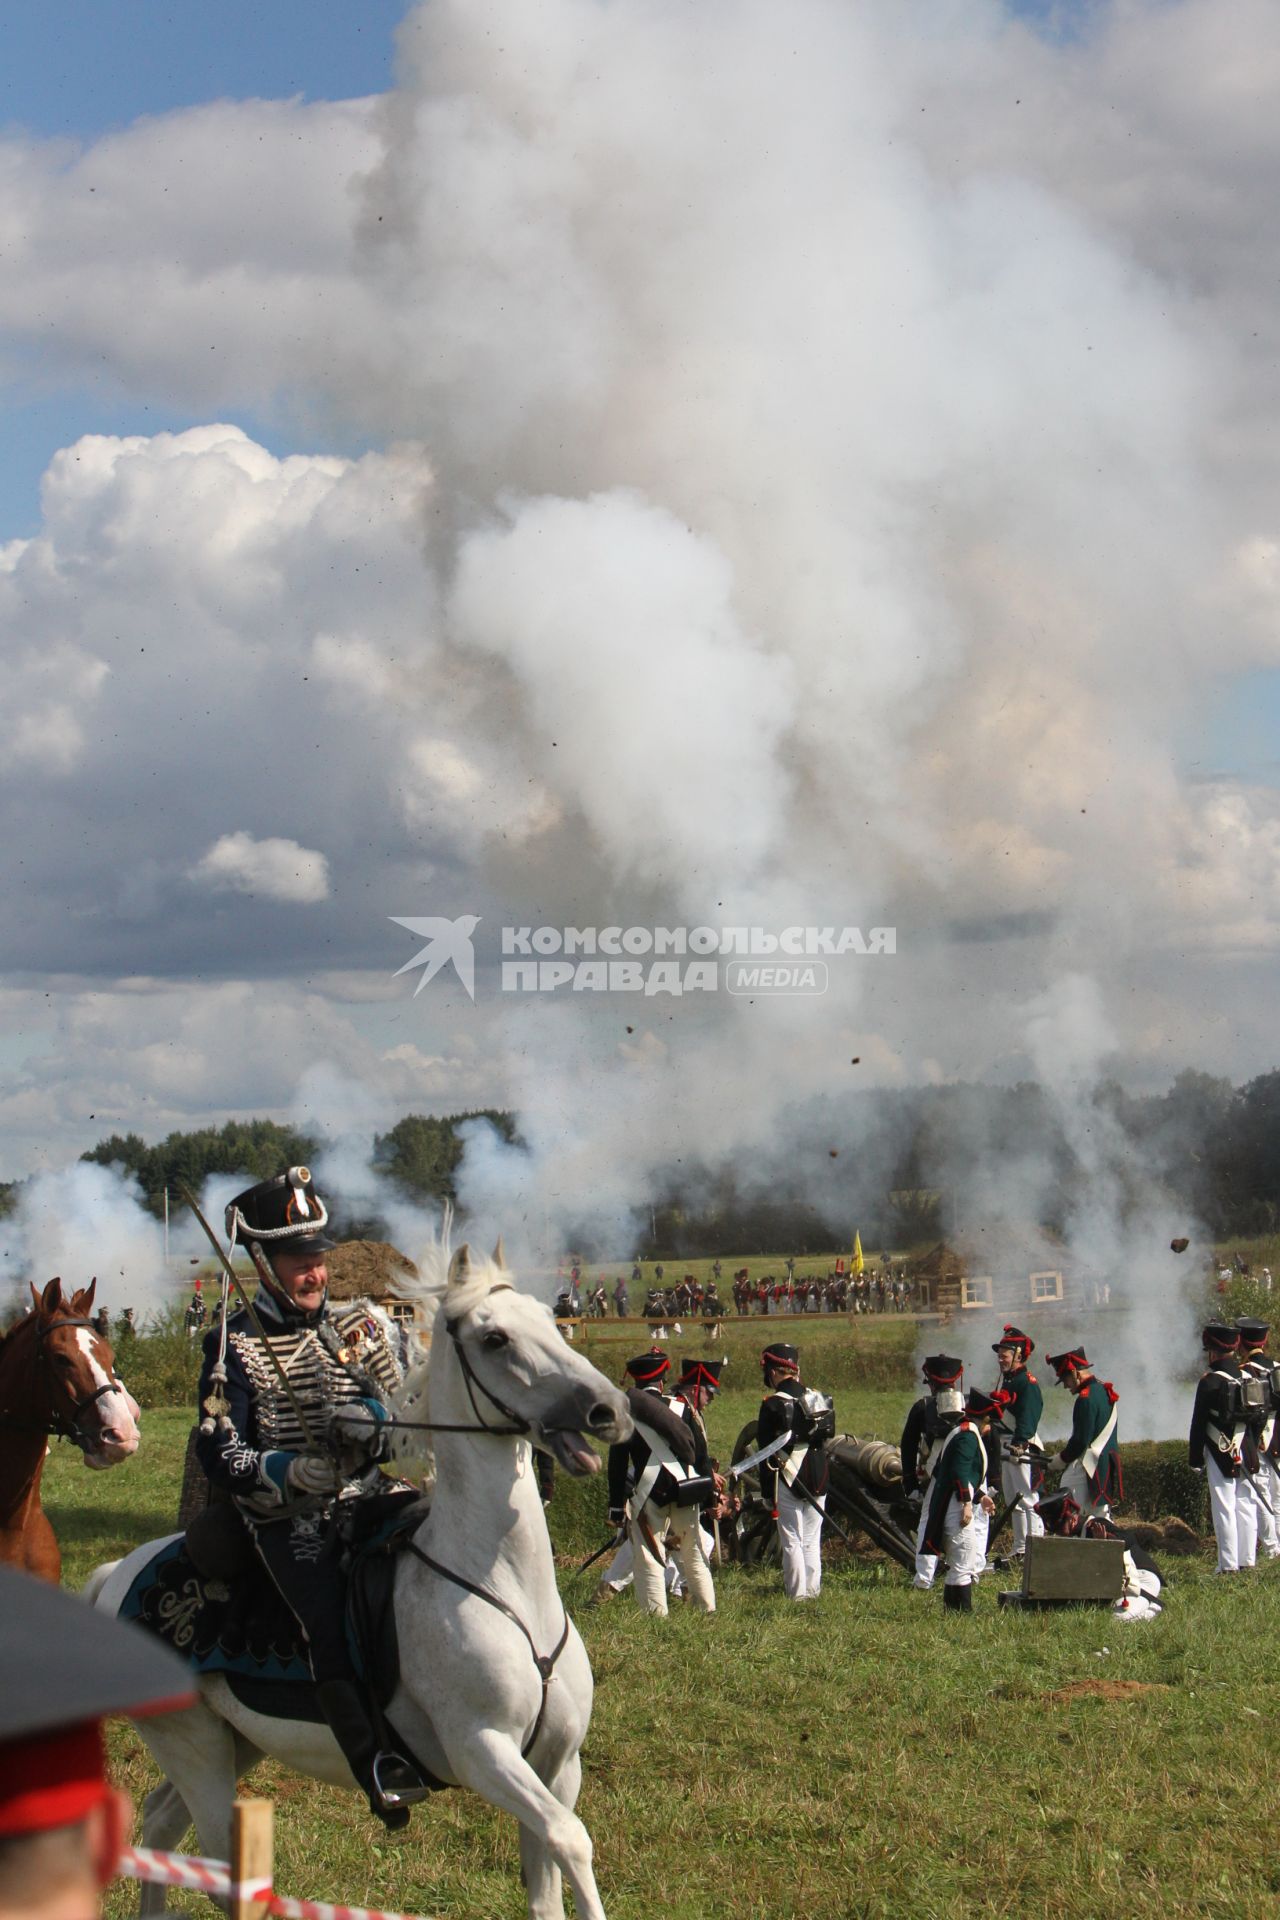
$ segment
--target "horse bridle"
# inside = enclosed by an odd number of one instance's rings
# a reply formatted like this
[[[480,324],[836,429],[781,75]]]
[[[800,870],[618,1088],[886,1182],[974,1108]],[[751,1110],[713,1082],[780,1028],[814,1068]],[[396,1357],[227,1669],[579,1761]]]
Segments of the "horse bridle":
[[[37,1360],[49,1392],[51,1413],[47,1422],[21,1422],[6,1414],[0,1415],[0,1421],[12,1430],[42,1431],[60,1438],[72,1439],[83,1451],[91,1450],[93,1437],[83,1429],[82,1416],[106,1395],[123,1390],[119,1378],[111,1377],[104,1384],[73,1403],[69,1415],[60,1414],[54,1408],[54,1391],[64,1391],[50,1367],[43,1343],[49,1335],[64,1328],[82,1327],[94,1332],[93,1324],[88,1318],[63,1318],[44,1324],[36,1323]]]
[[[533,1431],[534,1423],[506,1403],[483,1382],[475,1371],[461,1338],[460,1329],[465,1314],[455,1319],[445,1318],[445,1326],[461,1370],[476,1424],[411,1421],[392,1414],[391,1425],[408,1430],[468,1433],[484,1433],[499,1436],[525,1437]],[[493,1425],[486,1421],[476,1399],[477,1392],[511,1425],[503,1427]],[[541,1431],[548,1434],[580,1430],[576,1428],[538,1424]],[[488,1291],[513,1290],[509,1282],[499,1282]]]

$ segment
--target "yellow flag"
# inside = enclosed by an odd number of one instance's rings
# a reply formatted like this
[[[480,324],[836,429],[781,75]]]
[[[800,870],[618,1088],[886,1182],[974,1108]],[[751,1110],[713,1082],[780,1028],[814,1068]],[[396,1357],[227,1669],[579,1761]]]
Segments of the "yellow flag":
[[[859,1231],[855,1231],[851,1265],[852,1273],[861,1274],[864,1270],[864,1260]]]

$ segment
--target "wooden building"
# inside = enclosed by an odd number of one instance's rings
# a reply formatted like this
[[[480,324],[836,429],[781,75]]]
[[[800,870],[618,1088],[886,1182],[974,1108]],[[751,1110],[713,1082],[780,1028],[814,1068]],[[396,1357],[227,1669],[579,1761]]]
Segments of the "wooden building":
[[[330,1297],[335,1302],[365,1298],[382,1308],[394,1321],[412,1323],[416,1317],[414,1303],[396,1283],[418,1278],[416,1265],[390,1243],[364,1240],[355,1240],[338,1244],[326,1257]]]
[[[1013,1316],[1035,1306],[1064,1302],[1078,1306],[1086,1305],[1086,1289],[1065,1248],[1028,1229],[1004,1224],[957,1234],[955,1243],[940,1242],[908,1269],[915,1288],[915,1304],[924,1311],[950,1312],[969,1309],[994,1309]]]

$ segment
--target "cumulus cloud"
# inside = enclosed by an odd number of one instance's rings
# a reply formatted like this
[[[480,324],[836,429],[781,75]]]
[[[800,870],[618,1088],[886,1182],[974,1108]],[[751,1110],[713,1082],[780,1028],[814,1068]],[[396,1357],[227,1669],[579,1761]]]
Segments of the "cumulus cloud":
[[[0,173],[0,220],[15,249],[0,308],[11,344],[50,341],[61,366],[227,413],[253,403],[397,444],[360,460],[272,456],[235,428],[78,443],[50,466],[41,532],[0,562],[0,613],[20,667],[10,728],[25,771],[7,787],[6,879],[21,902],[13,965],[98,976],[127,1035],[122,975],[342,981],[353,1006],[395,914],[480,912],[483,937],[505,921],[898,924],[895,966],[836,969],[822,1006],[614,1005],[476,1010],[486,1074],[522,1107],[531,1161],[478,1142],[469,1192],[478,1207],[592,1193],[616,1223],[683,1142],[787,1160],[769,1132],[779,1086],[828,1093],[855,1052],[884,1080],[1032,1070],[1037,1027],[1007,1009],[1042,1005],[1066,1056],[1108,1022],[1121,1057],[1157,1073],[1195,1059],[1247,1072],[1267,1046],[1276,988],[1248,968],[1276,939],[1274,794],[1236,780],[1188,781],[1177,746],[1227,676],[1276,662],[1274,174],[1280,135],[1262,80],[1272,55],[1267,0],[1137,0],[1089,9],[1074,38],[1044,38],[993,0],[851,7],[842,0],[712,0],[696,8],[635,0],[433,0],[403,27],[399,89],[376,104],[229,103],[122,131],[84,153],[13,140]],[[477,1063],[437,1033],[345,1030],[335,990],[309,1009],[310,1043],[383,1088],[477,1086]],[[191,852],[230,835],[324,850],[323,933],[285,902],[193,885]],[[122,1111],[133,1086],[178,1112],[211,1059],[187,1023],[167,1064],[134,1040],[103,1048]],[[1227,1022],[1214,1010],[1247,979],[1247,1011]],[[254,1080],[213,1069],[229,1102]]]
[[[238,892],[298,903],[314,904],[327,898],[330,892],[328,864],[322,853],[301,847],[296,841],[279,838],[256,840],[245,831],[222,835],[191,869],[191,879],[215,891]]]

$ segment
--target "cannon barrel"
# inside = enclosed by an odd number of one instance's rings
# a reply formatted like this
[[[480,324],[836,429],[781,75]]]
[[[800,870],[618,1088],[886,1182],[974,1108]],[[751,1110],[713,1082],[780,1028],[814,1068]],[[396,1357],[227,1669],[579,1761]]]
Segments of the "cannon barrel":
[[[834,1472],[838,1467],[853,1471],[863,1482],[892,1494],[900,1493],[902,1486],[902,1465],[900,1449],[880,1440],[863,1440],[851,1435],[837,1435],[826,1450]]]

